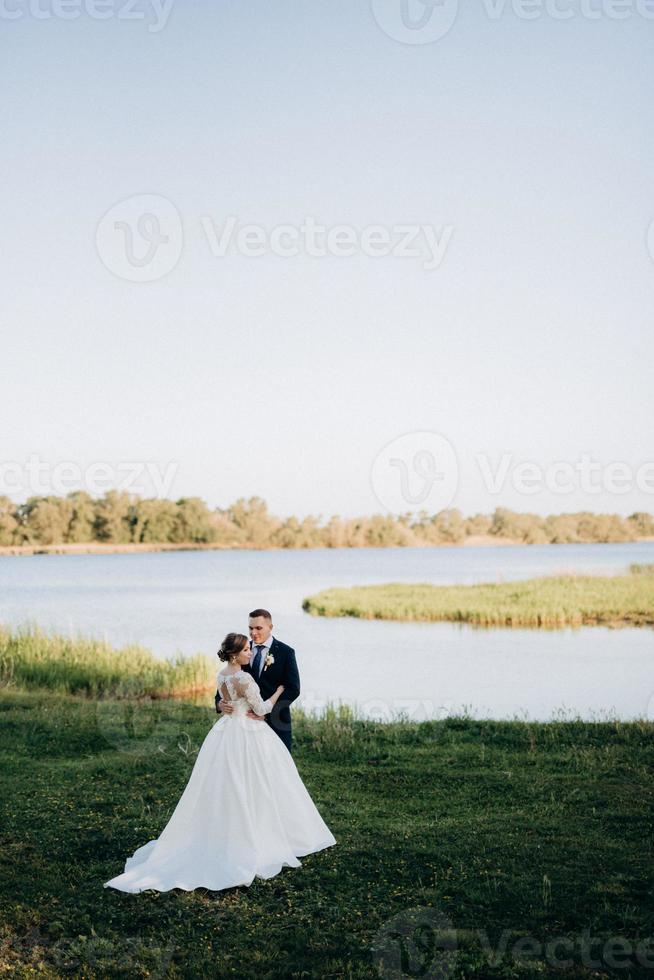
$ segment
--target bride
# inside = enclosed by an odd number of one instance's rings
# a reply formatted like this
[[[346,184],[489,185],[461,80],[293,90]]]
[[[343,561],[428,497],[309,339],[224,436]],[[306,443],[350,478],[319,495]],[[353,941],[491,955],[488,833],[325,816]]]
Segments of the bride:
[[[216,890],[251,884],[255,876],[268,879],[278,874],[283,866],[300,867],[298,858],[334,845],[337,841],[323,821],[301,779],[290,753],[270,726],[247,716],[248,709],[261,717],[270,712],[284,689],[281,684],[270,698],[263,702],[254,678],[240,668],[251,658],[247,636],[232,632],[225,637],[218,655],[228,665],[217,674],[221,697],[232,702],[235,710],[216,721],[204,740],[186,786],[173,813],[159,837],[141,846],[126,860],[124,872],[103,884],[132,894],[148,889],[167,891],[177,887],[188,891],[201,887]]]

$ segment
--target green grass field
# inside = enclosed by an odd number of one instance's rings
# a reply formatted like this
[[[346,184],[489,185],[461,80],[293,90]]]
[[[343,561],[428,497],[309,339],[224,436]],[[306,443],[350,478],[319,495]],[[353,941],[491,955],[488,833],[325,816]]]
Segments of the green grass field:
[[[528,580],[473,585],[439,586],[427,584],[391,584],[329,589],[304,599],[303,608],[311,614],[331,617],[348,616],[361,618],[409,621],[452,621],[487,627],[534,627],[555,628],[572,625],[654,626],[654,575],[639,572],[644,566],[638,566],[639,573],[616,577],[582,576],[545,577]]]
[[[126,894],[103,888],[103,882],[121,870],[127,854],[162,830],[184,787],[201,743],[216,717],[211,708],[170,700],[99,700],[56,692],[0,691],[2,807],[0,905],[0,974],[15,977],[256,977],[260,978],[430,976],[515,978],[561,976],[553,957],[571,960],[565,977],[652,976],[654,948],[646,942],[653,933],[654,727],[651,723],[481,722],[460,718],[417,724],[363,722],[333,711],[322,720],[297,718],[295,758],[302,777],[338,841],[337,846],[303,860],[303,866],[242,890]],[[375,962],[384,947],[392,959],[405,954],[402,974],[380,973]]]

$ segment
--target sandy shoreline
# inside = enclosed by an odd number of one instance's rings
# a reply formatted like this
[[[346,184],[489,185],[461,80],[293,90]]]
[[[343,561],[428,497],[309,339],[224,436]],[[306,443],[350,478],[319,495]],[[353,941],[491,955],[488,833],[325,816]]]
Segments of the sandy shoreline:
[[[16,556],[88,554],[132,554],[150,552],[216,550],[260,550],[251,545],[232,546],[223,544],[203,543],[173,543],[151,544],[135,543],[119,544],[91,542],[89,543],[45,545],[4,546],[0,547],[0,556]],[[496,538],[490,536],[474,535],[455,545],[445,543],[432,545],[416,543],[415,547],[453,547],[521,545],[524,543],[516,539]],[[262,550],[274,551],[301,550],[307,551],[319,549],[292,549],[269,547]],[[346,550],[344,549],[328,549],[332,550]]]
[[[210,543],[146,544],[137,543],[119,544],[92,542],[76,544],[5,546],[0,547],[0,556],[13,556],[103,554],[134,554],[151,552],[223,550],[260,550],[251,545],[234,546]],[[517,546],[530,547],[524,542],[517,539],[495,537],[490,535],[472,535],[458,544],[416,544],[415,547],[439,548],[444,547],[503,547]],[[266,548],[265,550],[319,550],[317,549],[296,549]],[[637,538],[634,543],[642,541],[653,541],[654,537]]]
[[[237,550],[232,547],[220,544],[192,543],[168,544],[140,544],[134,543],[122,544],[91,542],[89,543],[45,545],[4,546],[0,548],[0,556],[27,556],[56,554],[60,555],[81,554],[131,554],[145,552],[182,551],[197,550]],[[240,550],[251,550],[246,546],[241,546]]]

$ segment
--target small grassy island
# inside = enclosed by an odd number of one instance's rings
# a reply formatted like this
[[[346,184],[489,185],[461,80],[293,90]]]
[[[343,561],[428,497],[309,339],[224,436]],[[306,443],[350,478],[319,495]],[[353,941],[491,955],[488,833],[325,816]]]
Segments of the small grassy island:
[[[302,607],[312,615],[407,621],[451,621],[486,627],[531,627],[554,628],[589,625],[626,626],[654,626],[654,577],[651,566],[633,566],[629,575],[609,577],[591,576],[565,576],[534,578],[530,580],[472,585],[390,584],[328,589],[305,599]]]

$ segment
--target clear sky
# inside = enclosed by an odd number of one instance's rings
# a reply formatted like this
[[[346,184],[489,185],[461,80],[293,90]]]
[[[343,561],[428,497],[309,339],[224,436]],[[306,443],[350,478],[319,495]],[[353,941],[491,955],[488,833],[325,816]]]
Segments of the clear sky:
[[[414,27],[402,29],[401,0],[299,2],[176,0],[168,10],[104,0],[104,20],[86,0],[5,0],[2,7],[3,169],[1,300],[3,417],[0,462],[20,468],[31,454],[46,464],[121,466],[146,461],[175,470],[165,496],[200,495],[213,507],[258,493],[277,514],[364,514],[382,510],[372,464],[384,446],[407,433],[436,432],[449,441],[459,467],[452,503],[466,514],[500,505],[541,512],[654,510],[653,376],[654,261],[648,251],[648,228],[654,216],[653,126],[654,8],[625,0],[619,20],[607,0],[564,0],[542,9],[468,0],[445,36],[429,41],[414,24],[449,13],[411,0]],[[518,463],[576,465],[585,454],[600,466],[596,494],[573,482],[565,494],[540,485],[530,495],[512,478]],[[224,255],[212,253],[209,228],[218,236],[230,215],[236,226],[256,225],[266,237],[282,224],[299,243],[296,255],[278,255],[268,238],[258,257],[232,242]],[[118,255],[144,196],[166,243],[146,282],[149,217],[131,265]],[[341,224],[355,254],[307,254],[306,219],[330,228]],[[401,226],[414,226],[421,255],[371,254],[363,239],[379,224],[395,243]],[[429,269],[424,225],[442,242],[441,262]],[[605,468],[625,463],[627,492],[615,493]],[[495,471],[504,456],[508,477],[491,488],[482,467]],[[27,479],[9,495],[22,501],[34,488]],[[422,438],[409,436],[411,474]],[[570,19],[556,19],[551,9],[572,10]]]

